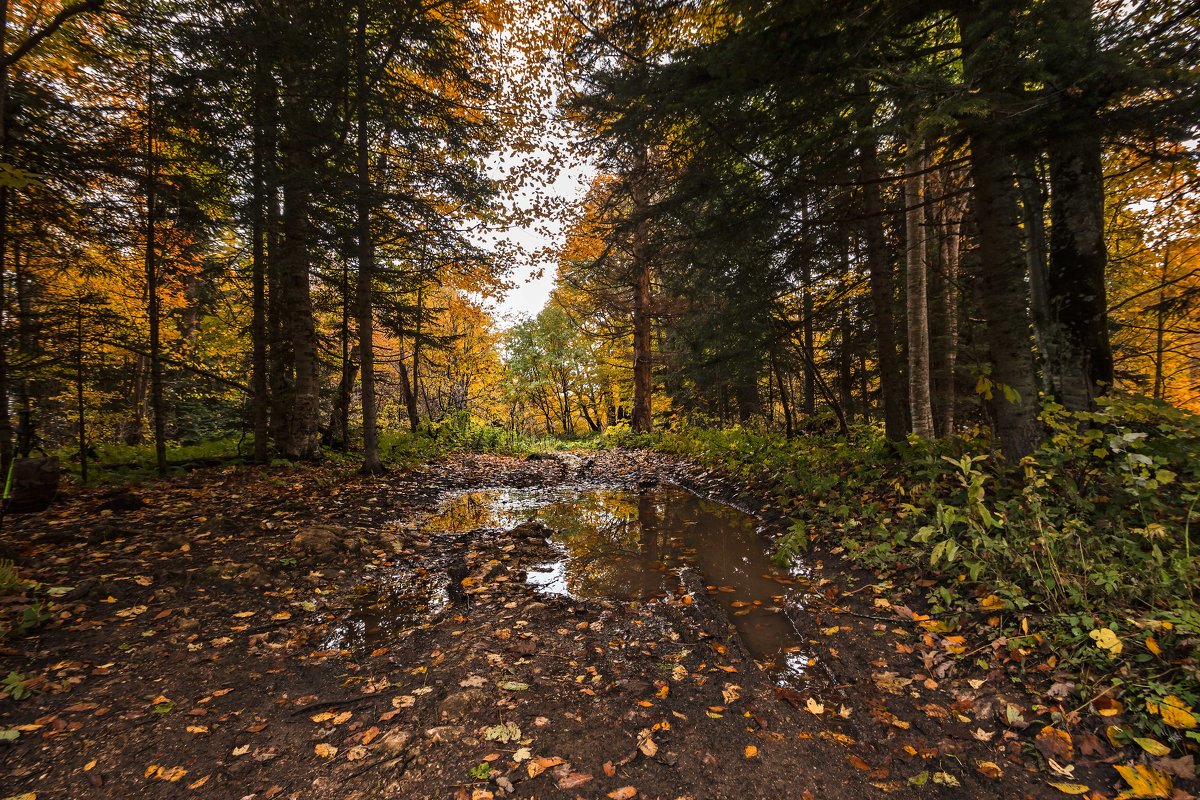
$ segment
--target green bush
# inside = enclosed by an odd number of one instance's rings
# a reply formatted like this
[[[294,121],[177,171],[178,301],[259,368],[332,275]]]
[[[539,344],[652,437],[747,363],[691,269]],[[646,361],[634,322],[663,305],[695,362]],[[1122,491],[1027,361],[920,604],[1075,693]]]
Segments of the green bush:
[[[981,618],[995,618],[1012,651],[1039,652],[1052,663],[1075,670],[1083,686],[1121,696],[1142,725],[1162,735],[1173,733],[1144,709],[1173,694],[1190,705],[1200,700],[1200,615],[1195,604],[1200,543],[1196,543],[1200,486],[1200,418],[1147,398],[1113,395],[1096,412],[1072,414],[1051,404],[1042,414],[1049,434],[1044,446],[1017,466],[991,456],[989,442],[975,435],[888,445],[874,428],[858,427],[850,438],[817,434],[787,440],[775,433],[747,428],[687,428],[654,437],[654,447],[721,468],[743,483],[770,490],[795,519],[791,534],[779,541],[781,561],[795,559],[809,538],[885,575],[904,575],[903,586],[926,578],[926,611],[944,616],[946,626],[977,624]],[[1109,630],[1121,647],[1100,647]]]

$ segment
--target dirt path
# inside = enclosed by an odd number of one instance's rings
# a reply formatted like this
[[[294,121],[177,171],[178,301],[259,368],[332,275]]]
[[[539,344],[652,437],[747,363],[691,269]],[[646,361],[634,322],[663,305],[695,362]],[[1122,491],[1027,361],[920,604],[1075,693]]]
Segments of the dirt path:
[[[368,481],[328,467],[202,473],[121,493],[77,492],[44,517],[19,519],[5,534],[19,552],[22,577],[57,588],[50,621],[27,637],[0,642],[0,674],[19,673],[28,697],[0,696],[0,728],[20,731],[16,742],[0,745],[0,796],[36,793],[36,798],[485,798],[489,797],[800,798],[1061,796],[1034,773],[1033,733],[999,723],[1004,676],[955,677],[955,652],[935,659],[912,643],[931,637],[902,610],[872,597],[846,605],[857,579],[815,561],[812,608],[797,618],[817,657],[807,689],[779,691],[748,657],[696,575],[660,603],[579,602],[538,595],[523,581],[524,569],[545,558],[548,544],[536,531],[478,531],[426,536],[415,525],[447,492],[488,486],[555,486],[577,481],[631,488],[643,482],[672,480],[709,496],[731,500],[737,492],[714,476],[641,452],[601,452],[575,457],[528,460],[463,454],[410,473]],[[440,606],[416,589],[443,590],[449,573],[464,590]],[[4,601],[18,609],[31,593]]]

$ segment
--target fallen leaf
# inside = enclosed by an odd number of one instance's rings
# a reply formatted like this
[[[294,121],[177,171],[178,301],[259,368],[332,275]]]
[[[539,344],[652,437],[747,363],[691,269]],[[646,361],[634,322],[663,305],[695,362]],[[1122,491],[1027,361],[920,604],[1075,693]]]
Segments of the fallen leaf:
[[[316,755],[322,758],[331,759],[337,755],[338,749],[337,747],[324,743],[319,743],[313,748]]]
[[[1048,759],[1054,759],[1067,762],[1072,761],[1074,757],[1074,749],[1070,734],[1065,731],[1047,725],[1035,736],[1035,743],[1039,751]]]
[[[1149,711],[1160,715],[1166,725],[1179,729],[1191,729],[1197,727],[1197,719],[1192,710],[1182,699],[1174,695],[1168,695],[1159,705],[1147,700],[1147,707]]]
[[[933,772],[932,779],[935,784],[956,788],[960,786],[958,779],[952,774],[945,772]]]
[[[169,782],[178,782],[187,772],[187,770],[179,766],[168,768],[156,765],[150,765],[145,772],[145,777],[149,779],[163,780]]]
[[[612,800],[630,800],[638,795],[638,790],[632,786],[626,786],[609,792],[606,796]]]
[[[1159,757],[1168,755],[1171,751],[1169,747],[1154,739],[1146,737],[1133,737],[1133,741],[1139,745],[1143,750],[1153,756]]]
[[[1173,791],[1173,782],[1170,776],[1146,765],[1137,764],[1133,766],[1115,765],[1115,769],[1130,786],[1129,790],[1118,795],[1118,800],[1126,798],[1171,798]]]
[[[806,710],[815,715],[821,715],[824,713],[825,709],[824,705],[816,701],[814,698],[810,697],[806,703]]]
[[[758,756],[758,748],[754,745],[747,745],[744,750],[744,757],[747,759],[752,759]]]
[[[593,780],[592,774],[578,773],[570,773],[559,780],[556,785],[561,790],[573,789],[586,784]]]
[[[1090,791],[1090,787],[1085,784],[1057,782],[1048,782],[1048,785],[1063,793],[1071,795],[1083,795]]]
[[[520,728],[512,722],[508,722],[503,725],[492,726],[485,729],[484,736],[487,741],[497,741],[505,743],[522,739]]]
[[[1093,639],[1097,647],[1107,652],[1110,657],[1114,657],[1120,654],[1123,649],[1123,644],[1113,630],[1106,628],[1095,629],[1089,632],[1089,636]]]

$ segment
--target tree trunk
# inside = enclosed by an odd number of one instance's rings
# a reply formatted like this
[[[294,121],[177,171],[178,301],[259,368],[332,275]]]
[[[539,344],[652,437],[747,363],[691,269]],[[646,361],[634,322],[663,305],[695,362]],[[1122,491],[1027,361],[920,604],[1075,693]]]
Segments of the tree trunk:
[[[359,344],[359,357],[361,368],[361,402],[363,433],[363,463],[359,471],[366,475],[379,475],[384,471],[379,452],[374,360],[372,287],[374,274],[374,254],[371,226],[372,199],[370,177],[370,160],[367,95],[368,87],[367,83],[366,0],[359,0],[357,8],[357,90],[356,94],[357,140],[357,220],[358,256],[357,301]]]
[[[649,433],[652,429],[652,344],[651,289],[649,255],[649,242],[648,197],[644,183],[646,166],[643,160],[632,176],[631,187],[635,224],[631,251],[634,282],[632,318],[633,332],[633,396],[631,426],[634,432]]]
[[[9,384],[5,308],[5,277],[7,257],[6,253],[8,234],[7,222],[10,191],[8,187],[0,187],[0,480],[6,480],[13,456],[12,428],[9,405]],[[0,0],[0,81],[0,160],[6,159],[8,154],[7,119],[7,100],[9,73],[7,39],[9,4],[8,0]]]
[[[1108,257],[1104,235],[1104,208],[1101,127],[1096,110],[1101,102],[1087,84],[1095,68],[1097,48],[1091,0],[1051,0],[1056,36],[1047,37],[1046,65],[1054,85],[1057,110],[1047,148],[1051,192],[1050,213],[1051,219],[1050,252],[1046,285],[1051,327],[1045,334],[1050,390],[1068,410],[1088,410],[1113,381],[1113,358],[1109,339],[1105,274]]]
[[[294,109],[291,128],[285,141],[287,161],[282,179],[283,199],[282,237],[280,259],[281,312],[284,331],[293,361],[294,377],[286,422],[288,434],[284,456],[294,460],[311,460],[320,457],[318,432],[319,404],[318,346],[310,283],[310,205],[314,163],[307,146],[297,140],[296,114]]]
[[[777,354],[772,352],[770,361],[771,369],[778,387],[785,425],[785,437],[790,440],[794,435],[794,423],[792,411],[784,375],[780,367]]]
[[[269,418],[269,406],[267,360],[266,261],[265,222],[266,206],[265,163],[268,156],[266,150],[265,111],[267,84],[270,79],[265,60],[260,50],[255,59],[255,74],[252,161],[252,309],[251,335],[252,345],[252,423],[254,439],[253,460],[261,465],[268,460]]]
[[[819,377],[815,374],[816,362],[814,339],[812,282],[810,262],[806,259],[802,266],[802,337],[805,354],[805,363],[803,393],[803,409],[805,416],[810,418],[815,414],[816,398],[816,382]]]
[[[1006,458],[1015,461],[1032,452],[1043,436],[1038,420],[1039,402],[1032,355],[1028,294],[1025,281],[1025,265],[1012,159],[999,114],[993,112],[975,121],[970,130],[970,170],[974,186],[974,214],[978,232],[978,279],[991,363],[991,380],[996,386],[992,397],[996,437]],[[966,84],[988,96],[1016,95],[1005,61],[1016,50],[1011,40],[1011,19],[990,17],[969,6],[960,13]]]
[[[886,436],[890,441],[903,441],[907,433],[904,384],[895,340],[894,299],[892,267],[884,231],[883,204],[879,186],[880,174],[873,121],[874,103],[869,96],[869,88],[862,82],[858,91],[865,96],[858,109],[857,129],[861,138],[858,169],[863,201],[863,237],[865,242],[878,352],[877,360]]]
[[[159,277],[156,254],[157,199],[156,194],[157,184],[155,143],[154,88],[154,66],[155,52],[152,45],[148,52],[147,111],[145,153],[146,208],[145,265],[148,321],[149,325],[150,395],[157,474],[163,477],[167,474],[160,324],[159,291]]]
[[[951,178],[949,170],[943,170],[940,186],[943,195],[938,204],[938,224],[936,286],[931,324],[931,385],[935,432],[940,437],[952,435],[955,427],[956,406],[956,369],[958,342],[958,295],[962,210],[961,200],[951,194],[957,190],[957,182]]]
[[[854,419],[852,356],[850,348],[851,336],[851,326],[847,300],[839,314],[839,340],[838,357],[839,391],[841,401],[848,423],[853,423]]]
[[[1155,334],[1154,373],[1152,397],[1157,400],[1165,400],[1165,336],[1167,316],[1167,299],[1166,290],[1168,277],[1170,249],[1168,245],[1164,251],[1160,272],[1160,280],[1157,301],[1155,307]]]
[[[906,289],[908,376],[909,402],[913,433],[925,439],[933,438],[934,433],[930,389],[930,357],[927,290],[927,269],[925,223],[925,160],[916,142],[909,142],[905,164],[906,174],[904,184],[906,235]]]
[[[415,434],[419,428],[420,421],[418,405],[419,367],[421,347],[423,300],[423,286],[418,285],[413,352],[412,378],[406,394],[406,404],[411,430]],[[403,383],[409,383],[406,377]],[[403,362],[400,370],[404,369]]]
[[[1039,173],[1036,155],[1026,150],[1016,156],[1017,182],[1020,192],[1026,261],[1029,278],[1030,305],[1035,343],[1043,364],[1049,363],[1045,337],[1050,328],[1051,317],[1047,292],[1047,241],[1044,210],[1046,195],[1044,183]],[[1045,382],[1049,375],[1048,370],[1044,370],[1042,388],[1048,392],[1050,387]]]
[[[80,463],[80,478],[83,485],[88,484],[88,452],[86,434],[86,425],[84,389],[83,352],[83,310],[82,299],[80,299],[76,315],[75,385],[77,409],[77,438]]]

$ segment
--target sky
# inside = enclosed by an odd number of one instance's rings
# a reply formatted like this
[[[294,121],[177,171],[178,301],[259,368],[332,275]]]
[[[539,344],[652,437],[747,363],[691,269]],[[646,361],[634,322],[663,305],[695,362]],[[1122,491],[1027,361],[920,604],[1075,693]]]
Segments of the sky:
[[[509,327],[524,316],[534,316],[542,309],[554,287],[555,264],[552,260],[544,259],[538,263],[518,266],[510,278],[515,285],[500,302],[493,305],[492,314],[501,328]],[[528,252],[534,252],[542,248],[560,245],[565,232],[563,223],[557,220],[543,220],[532,225],[514,228],[506,232],[493,234],[490,238],[497,242],[510,242]],[[590,164],[577,163],[562,167],[555,179],[544,188],[545,193],[573,204],[582,199],[596,171]],[[533,154],[533,158],[548,158],[548,150]]]

